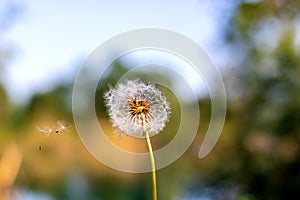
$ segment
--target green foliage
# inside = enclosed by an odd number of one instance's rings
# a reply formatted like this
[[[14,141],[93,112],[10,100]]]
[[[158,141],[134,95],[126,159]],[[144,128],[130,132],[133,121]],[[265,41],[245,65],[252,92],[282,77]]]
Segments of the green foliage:
[[[296,48],[295,37],[295,32],[296,28],[293,22],[299,9],[299,4],[295,2],[285,3],[276,6],[274,1],[265,1],[257,3],[244,3],[240,5],[237,14],[234,18],[236,35],[243,35],[241,39],[249,44],[247,51],[247,67],[240,66],[242,84],[246,84],[240,99],[230,101],[229,112],[234,123],[239,128],[231,134],[236,135],[238,139],[234,142],[235,153],[226,158],[238,163],[239,167],[226,176],[228,180],[232,180],[243,187],[245,194],[251,194],[251,198],[258,199],[289,199],[293,196],[299,196],[300,178],[300,154],[299,150],[300,140],[300,105],[299,101],[300,95],[300,86],[298,77],[300,73],[300,56]],[[271,17],[281,24],[280,37],[276,40],[272,41],[273,44],[277,44],[274,49],[267,49],[263,44],[256,45],[254,39],[258,33],[257,27],[264,20]],[[216,167],[216,178],[221,177],[220,167]],[[234,108],[236,103],[238,105],[237,112],[232,112],[230,107]],[[271,39],[276,32],[269,31]]]

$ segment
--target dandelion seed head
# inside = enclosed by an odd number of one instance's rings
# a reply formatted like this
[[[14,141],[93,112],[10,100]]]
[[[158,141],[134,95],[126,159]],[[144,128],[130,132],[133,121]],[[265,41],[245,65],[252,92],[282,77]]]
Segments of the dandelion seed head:
[[[144,137],[144,128],[146,127],[150,136],[157,134],[164,129],[169,117],[170,111],[170,107],[161,91],[156,88],[153,84],[146,84],[138,80],[129,80],[125,82],[120,84],[116,88],[112,89],[104,94],[104,96],[109,115],[114,127],[128,135],[138,137]]]

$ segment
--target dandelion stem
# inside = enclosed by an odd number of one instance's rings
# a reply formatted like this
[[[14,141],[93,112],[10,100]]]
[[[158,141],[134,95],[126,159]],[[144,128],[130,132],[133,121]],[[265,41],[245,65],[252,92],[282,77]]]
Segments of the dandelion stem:
[[[149,134],[147,129],[145,127],[144,131],[146,139],[148,151],[149,151],[150,160],[151,164],[152,174],[152,179],[153,195],[153,200],[157,200],[157,195],[156,178],[156,173],[155,162],[152,148],[150,139]]]

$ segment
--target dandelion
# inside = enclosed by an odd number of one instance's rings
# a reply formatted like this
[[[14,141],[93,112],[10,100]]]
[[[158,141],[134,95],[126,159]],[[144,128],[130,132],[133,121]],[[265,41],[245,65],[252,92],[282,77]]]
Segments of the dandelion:
[[[136,137],[145,137],[150,157],[152,172],[153,198],[155,200],[157,199],[156,182],[156,176],[155,163],[150,137],[158,133],[163,130],[168,120],[170,112],[170,108],[164,95],[152,84],[146,84],[138,80],[129,80],[124,83],[119,84],[116,88],[111,90],[104,94],[104,96],[109,115],[114,127],[128,135]]]
[[[168,104],[164,95],[152,84],[145,84],[139,80],[128,80],[127,82],[119,84],[115,89],[112,89],[104,95],[105,100],[109,115],[114,126],[119,130],[124,133],[131,136],[138,137],[145,137],[144,132],[144,128],[146,127],[150,137],[157,134],[164,129],[165,125],[168,120],[170,112],[170,108]]]

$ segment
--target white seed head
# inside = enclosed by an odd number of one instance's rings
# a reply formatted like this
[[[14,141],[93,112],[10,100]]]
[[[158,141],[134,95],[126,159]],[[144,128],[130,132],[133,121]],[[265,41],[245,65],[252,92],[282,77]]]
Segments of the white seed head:
[[[112,89],[104,94],[107,109],[111,120],[114,126],[118,128],[122,132],[128,135],[138,137],[144,137],[144,129],[146,128],[150,136],[157,134],[162,131],[166,124],[168,120],[170,112],[170,107],[166,100],[165,96],[152,84],[145,84],[139,80],[127,80],[127,81],[116,86],[116,88]]]

